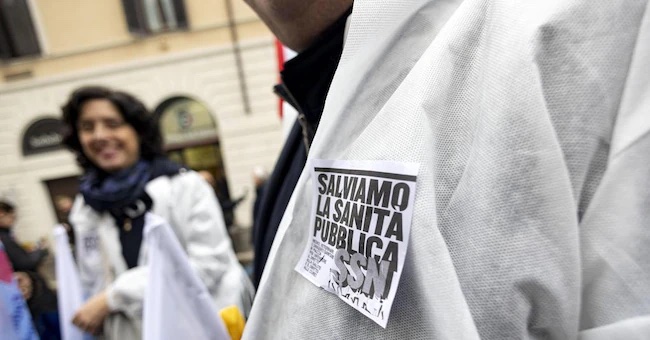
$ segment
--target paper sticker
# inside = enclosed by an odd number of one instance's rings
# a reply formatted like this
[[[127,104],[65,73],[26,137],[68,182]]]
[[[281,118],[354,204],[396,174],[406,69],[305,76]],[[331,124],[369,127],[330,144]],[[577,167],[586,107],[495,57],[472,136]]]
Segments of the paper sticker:
[[[381,326],[386,327],[390,312],[402,272],[408,245],[412,218],[418,164],[383,161],[346,161],[312,160],[310,164],[314,189],[310,226],[309,240],[295,269],[312,283],[332,293]]]

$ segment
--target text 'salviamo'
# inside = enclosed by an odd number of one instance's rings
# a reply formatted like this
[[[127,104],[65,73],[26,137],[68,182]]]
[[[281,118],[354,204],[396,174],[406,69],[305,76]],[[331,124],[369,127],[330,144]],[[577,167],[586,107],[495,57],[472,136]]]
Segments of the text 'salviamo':
[[[296,268],[308,280],[334,294],[383,327],[386,326],[401,274],[409,238],[416,184],[417,164],[380,161],[340,161],[312,160],[314,190],[310,239]]]

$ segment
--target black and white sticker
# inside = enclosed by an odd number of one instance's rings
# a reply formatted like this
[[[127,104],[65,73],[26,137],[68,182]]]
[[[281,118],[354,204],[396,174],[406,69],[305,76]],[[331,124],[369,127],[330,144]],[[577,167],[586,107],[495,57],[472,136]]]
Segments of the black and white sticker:
[[[381,326],[386,327],[390,312],[402,272],[409,240],[418,168],[418,164],[383,161],[351,161],[311,160],[314,193],[310,223],[311,234],[300,260],[295,269],[312,283],[335,295]]]

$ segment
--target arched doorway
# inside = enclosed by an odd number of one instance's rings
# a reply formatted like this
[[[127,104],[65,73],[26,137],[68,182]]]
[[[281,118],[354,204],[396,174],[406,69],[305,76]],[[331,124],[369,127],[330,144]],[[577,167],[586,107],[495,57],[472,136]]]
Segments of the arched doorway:
[[[218,126],[208,108],[200,102],[192,98],[181,96],[176,96],[167,99],[160,103],[154,111],[159,120],[164,140],[164,147],[169,158],[205,175],[209,173],[214,181],[211,183],[224,213],[224,218],[227,226],[231,226],[234,222],[234,216],[233,211],[235,203],[231,202],[220,145]]]

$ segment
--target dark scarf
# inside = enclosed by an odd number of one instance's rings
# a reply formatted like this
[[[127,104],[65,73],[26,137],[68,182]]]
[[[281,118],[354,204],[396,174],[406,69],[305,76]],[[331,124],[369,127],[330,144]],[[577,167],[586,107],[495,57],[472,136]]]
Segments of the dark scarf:
[[[99,213],[107,212],[114,218],[120,233],[120,241],[122,245],[122,253],[129,268],[136,267],[142,239],[145,213],[153,207],[153,201],[146,192],[145,188],[148,182],[160,176],[172,176],[178,173],[182,167],[168,159],[160,157],[151,161],[141,160],[131,167],[110,174],[94,169],[90,170],[82,179],[80,185],[80,191],[88,205]]]

